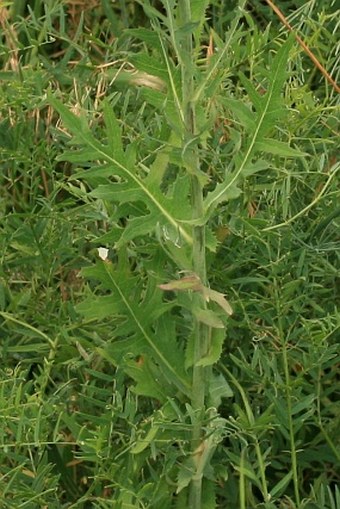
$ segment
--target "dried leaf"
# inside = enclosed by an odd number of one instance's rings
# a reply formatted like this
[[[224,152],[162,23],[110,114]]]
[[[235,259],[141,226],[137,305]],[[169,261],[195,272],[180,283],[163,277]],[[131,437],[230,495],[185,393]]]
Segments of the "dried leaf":
[[[208,303],[211,300],[215,302],[225,311],[228,316],[232,315],[233,311],[229,303],[225,298],[225,295],[221,293],[206,287],[204,287],[203,294]]]
[[[204,287],[203,286],[198,276],[194,274],[190,275],[178,280],[173,280],[168,283],[158,285],[159,288],[163,290],[176,291],[185,291],[189,290],[194,291],[202,291]]]

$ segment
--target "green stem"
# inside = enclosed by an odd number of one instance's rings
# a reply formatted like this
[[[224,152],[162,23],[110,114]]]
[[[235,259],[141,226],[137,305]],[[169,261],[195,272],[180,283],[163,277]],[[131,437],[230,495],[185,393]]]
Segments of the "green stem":
[[[244,471],[244,466],[245,460],[244,462],[245,453],[245,449],[242,449],[241,453],[240,464],[240,472],[239,491],[240,505],[240,509],[246,509],[246,481]]]
[[[189,32],[181,41],[179,60],[182,73],[182,100],[184,115],[184,124],[186,128],[183,134],[183,146],[187,152],[184,156],[190,171],[192,210],[193,219],[202,218],[204,213],[203,200],[203,188],[197,176],[199,171],[200,165],[197,143],[186,143],[192,140],[196,134],[196,104],[192,101],[195,86],[194,77],[194,53],[192,33]],[[207,382],[206,378],[209,372],[203,366],[197,366],[198,361],[205,355],[208,350],[210,338],[210,328],[194,318],[194,361],[192,379],[192,398],[191,402],[194,413],[191,448],[197,472],[193,477],[190,488],[189,505],[191,509],[202,509],[202,487],[203,475],[199,468],[200,455],[197,451],[203,440],[203,432],[205,408],[206,388]],[[194,272],[200,279],[205,286],[207,282],[205,226],[193,226],[192,264]],[[182,26],[189,25],[191,21],[191,0],[182,0],[178,6],[178,23]],[[207,307],[203,297],[198,293],[193,293],[193,306],[202,308]]]
[[[292,407],[291,388],[289,370],[289,366],[287,352],[287,347],[286,342],[287,341],[283,340],[283,345],[282,352],[284,367],[285,376],[286,394],[287,411],[288,415],[289,427],[290,444],[291,452],[291,458],[293,477],[294,491],[297,507],[300,507],[299,480],[298,482],[297,456],[295,438],[294,426],[292,414]]]
[[[254,438],[255,448],[259,469],[260,476],[263,496],[265,502],[269,502],[270,498],[268,492],[266,477],[266,473],[265,471],[266,469],[264,459],[261,451],[260,444],[257,437],[255,436]]]
[[[275,290],[277,307],[279,336],[282,343],[282,355],[285,378],[285,386],[288,421],[290,444],[290,451],[293,480],[295,500],[297,507],[300,508],[300,498],[298,474],[297,455],[295,437],[294,425],[292,413],[292,400],[291,391],[292,389],[289,371],[289,364],[287,350],[287,343],[289,335],[289,332],[285,334],[282,319],[281,298],[280,300],[279,282],[275,280],[276,286]]]

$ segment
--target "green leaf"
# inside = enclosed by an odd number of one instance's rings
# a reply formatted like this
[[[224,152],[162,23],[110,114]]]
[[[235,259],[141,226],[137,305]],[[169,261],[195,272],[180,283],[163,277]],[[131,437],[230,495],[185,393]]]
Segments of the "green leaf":
[[[50,93],[48,95],[48,100],[55,110],[59,112],[65,125],[73,135],[73,139],[72,141],[74,145],[83,145],[88,149],[92,149],[93,151],[97,151],[97,156],[104,150],[105,152],[105,147],[93,137],[86,120],[83,116],[78,116],[73,113]]]
[[[224,326],[225,327],[223,322],[216,313],[211,310],[207,309],[202,309],[198,308],[200,309],[193,309],[193,313],[199,322],[203,323],[213,328],[224,329]],[[199,363],[199,365],[203,365],[205,364]]]
[[[204,509],[217,509],[216,494],[217,486],[216,479],[212,479],[208,478],[210,479],[203,479],[202,498],[202,507],[204,507]]]
[[[238,198],[242,192],[240,188],[235,184],[238,179],[239,174],[229,174],[226,178],[224,182],[216,185],[214,191],[208,193],[207,197],[204,201],[204,206],[206,217],[210,217],[210,216],[217,205],[222,202],[227,202],[234,199]]]
[[[108,145],[111,150],[111,156],[121,163],[123,163],[124,159],[124,153],[122,141],[122,135],[120,126],[115,116],[114,111],[112,107],[105,98],[102,104],[105,125],[106,127],[106,132],[108,139]]]
[[[130,59],[131,63],[139,70],[151,75],[156,76],[162,79],[166,83],[168,83],[168,72],[163,60],[159,58],[149,56],[145,53],[139,53],[131,56]]]
[[[239,73],[239,79],[241,83],[245,89],[252,103],[257,111],[261,111],[261,97],[251,81],[242,73]],[[253,121],[254,127],[255,125]],[[255,120],[254,117],[253,120]]]
[[[189,290],[196,291],[202,291],[203,286],[199,278],[194,274],[187,276],[178,280],[174,280],[167,283],[158,285],[159,289],[170,291],[185,291]]]
[[[209,382],[209,391],[208,395],[209,405],[215,408],[219,408],[221,404],[222,398],[231,398],[234,394],[230,386],[223,375],[220,373],[216,375],[214,373]]]
[[[205,20],[205,14],[206,10],[209,5],[210,1],[208,0],[191,0],[191,13],[192,21],[198,23],[203,24]]]
[[[143,1],[142,4],[143,9],[148,18],[152,20],[156,20],[160,19],[165,25],[167,22],[167,17],[163,14],[157,9],[156,9],[150,5],[150,2]]]
[[[149,185],[161,185],[170,160],[170,155],[174,147],[175,148],[179,148],[181,143],[179,136],[172,130],[166,134],[167,136],[163,147],[159,150],[157,152],[156,158],[149,168],[149,172],[146,179]]]
[[[219,203],[229,201],[230,199],[237,198],[240,192],[237,186],[242,178],[246,177],[246,169],[252,166],[252,159],[255,154],[266,140],[265,136],[275,125],[278,119],[283,117],[286,111],[281,94],[281,90],[286,77],[286,65],[293,40],[292,38],[282,46],[275,57],[272,63],[272,71],[270,74],[270,83],[267,91],[264,96],[258,93],[252,84],[248,79],[241,75],[240,79],[252,101],[255,109],[254,122],[250,122],[248,140],[240,155],[236,154],[234,158],[234,171],[228,171],[224,182],[217,185],[214,191],[208,193],[205,203],[205,211],[206,217],[210,217],[213,211]],[[246,126],[246,116],[248,115],[243,107],[239,107],[239,112],[242,111],[243,118],[242,121]]]
[[[225,104],[232,111],[238,120],[248,131],[255,128],[255,117],[254,112],[250,110],[248,106],[244,104],[241,100],[237,100],[230,98],[224,98],[221,103]]]
[[[88,164],[91,161],[96,161],[98,158],[98,152],[90,148],[85,147],[77,150],[72,150],[66,151],[62,154],[57,156],[57,161],[68,161],[74,163],[82,163],[87,160]]]
[[[206,355],[199,360],[196,364],[198,366],[207,366],[215,364],[220,358],[222,353],[223,345],[225,338],[225,329],[218,328],[214,328],[211,333],[211,341],[209,346],[209,350]]]
[[[124,33],[128,35],[131,35],[147,43],[150,47],[158,49],[160,53],[161,51],[161,47],[160,43],[159,36],[155,31],[140,27],[141,28],[133,28],[125,29]]]
[[[160,371],[160,367],[155,364],[153,360],[143,355],[136,360],[132,359],[121,359],[116,365],[123,369],[127,375],[133,379],[136,384],[132,389],[133,392],[139,395],[150,397],[162,402],[166,402],[173,393],[173,388],[171,384],[169,384]],[[102,350],[105,358],[112,361],[115,356],[115,351],[109,345],[106,350]]]
[[[175,101],[171,95],[165,93],[158,90],[152,90],[148,88],[143,88],[141,96],[150,104],[159,110],[163,114],[165,115],[167,121],[171,127],[175,132],[177,136],[181,134],[179,127],[182,123],[182,119],[179,111]]]
[[[283,85],[287,76],[286,67],[289,54],[293,41],[292,37],[291,39],[284,43],[277,53],[272,63],[270,78],[270,83],[267,91],[264,96],[256,92],[256,98],[253,90],[251,97],[256,110],[256,115],[255,122],[256,126],[251,139],[248,150],[251,153],[256,142],[261,140],[266,133],[274,126],[278,118],[285,114],[285,110],[281,94]]]
[[[224,64],[225,60],[225,56],[230,49],[231,45],[237,38],[241,37],[241,31],[236,29],[239,27],[239,20],[242,15],[246,2],[246,0],[241,0],[238,5],[238,9],[234,12],[234,16],[229,30],[226,35],[226,40],[222,44],[218,52],[208,63],[207,70],[203,78],[199,83],[195,91],[193,98],[193,102],[198,103],[206,93],[209,85],[214,84],[216,75]],[[201,12],[203,5],[198,5],[197,13]]]
[[[153,384],[145,390],[147,396],[154,392],[155,385],[161,388],[160,380],[164,378],[167,384],[174,386],[186,395],[190,392],[190,384],[184,368],[183,354],[175,341],[175,337],[173,320],[165,314],[172,306],[162,302],[162,294],[157,289],[154,283],[150,279],[146,289],[141,286],[143,282],[125,273],[120,273],[110,261],[103,262],[99,261],[96,265],[82,269],[83,276],[99,280],[104,288],[110,290],[113,305],[112,330],[112,340],[104,349],[107,357],[112,359],[115,364],[128,363],[132,356],[136,359],[133,365],[125,364],[131,375],[135,375],[140,389],[144,371],[145,375],[150,379],[150,369],[153,377]],[[81,304],[76,309],[87,317],[94,318],[94,314],[88,305]],[[106,298],[105,303],[107,312],[110,298]],[[141,364],[139,361],[141,356],[146,359]],[[97,314],[101,319],[101,310]],[[136,367],[137,371],[132,370],[134,365]]]
[[[79,303],[76,308],[78,313],[79,313],[91,320],[101,320],[108,317],[112,316],[119,311],[120,307],[119,299],[115,296],[111,296],[92,297],[94,298],[87,299]]]
[[[83,145],[77,155],[67,152],[64,157],[76,157],[77,162],[81,162],[81,156],[85,157],[83,162],[88,164],[89,156],[94,160],[104,161],[112,167],[112,176],[117,177],[116,181],[97,187],[91,195],[104,200],[115,201],[122,203],[143,202],[148,212],[144,219],[148,224],[149,231],[154,231],[158,225],[167,225],[175,229],[182,240],[187,243],[192,244],[192,237],[187,227],[183,226],[183,221],[190,219],[192,214],[188,186],[181,186],[177,195],[166,196],[156,183],[140,176],[136,170],[136,164],[132,164],[134,159],[123,157],[121,141],[118,141],[119,135],[119,127],[108,104],[104,104],[105,118],[107,125],[107,134],[110,145],[104,145],[96,140],[82,120],[71,112],[59,101],[49,94],[49,102],[59,112],[67,129],[71,132],[77,145]],[[132,239],[145,233],[145,229],[138,229],[143,222],[142,217],[128,221],[120,242]],[[91,179],[91,167],[85,174]],[[104,172],[109,173],[109,165]]]
[[[297,149],[290,147],[287,143],[279,141],[280,140],[270,139],[266,138],[261,141],[257,141],[254,146],[254,150],[273,154],[285,157],[304,157],[308,154]]]
[[[199,24],[198,22],[190,22],[181,26],[175,31],[176,39],[178,42],[184,39],[187,34],[193,34],[194,30],[198,28]]]
[[[281,496],[292,479],[293,473],[292,471],[289,471],[273,488],[270,492],[270,496],[273,498]]]
[[[250,162],[244,167],[243,172],[243,178],[249,177],[250,176],[268,169],[269,165],[269,162],[262,159],[259,159],[254,162]]]
[[[151,427],[146,436],[141,438],[137,438],[136,444],[131,448],[130,452],[133,454],[139,454],[145,450],[152,443],[155,438],[159,430],[159,426],[155,425]]]
[[[239,466],[235,465],[234,466],[235,470],[249,479],[260,489],[261,489],[261,484],[259,479],[257,475],[252,467],[249,462],[245,461],[244,460],[244,464]]]
[[[224,294],[221,293],[212,289],[205,287],[203,291],[205,299],[209,302],[209,300],[211,300],[217,303],[224,311],[228,316],[232,315],[233,311],[229,303],[225,298]]]
[[[177,488],[176,493],[178,494],[179,493],[190,484],[194,475],[195,471],[195,466],[193,461],[192,458],[188,458],[182,464],[179,470],[177,480]]]
[[[315,396],[314,394],[310,394],[304,398],[293,406],[292,409],[291,414],[294,415],[301,412],[303,410],[313,408],[313,404],[315,400]]]

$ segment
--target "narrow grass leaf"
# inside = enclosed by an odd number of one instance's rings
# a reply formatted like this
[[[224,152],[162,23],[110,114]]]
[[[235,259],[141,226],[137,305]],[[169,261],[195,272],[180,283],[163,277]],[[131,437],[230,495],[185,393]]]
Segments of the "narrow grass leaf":
[[[291,471],[290,471],[276,484],[270,492],[270,496],[273,498],[281,496],[285,491],[293,476],[293,472]]]

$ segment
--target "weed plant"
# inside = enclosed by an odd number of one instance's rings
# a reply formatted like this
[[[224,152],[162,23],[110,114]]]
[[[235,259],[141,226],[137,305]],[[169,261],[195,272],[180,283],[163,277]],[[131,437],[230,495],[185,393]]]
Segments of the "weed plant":
[[[333,84],[324,77],[266,3],[240,1],[63,1],[0,2],[0,128],[1,208],[0,339],[1,343],[0,414],[0,508],[47,508],[334,509],[340,507],[339,468],[338,338],[339,334],[339,227],[338,96]],[[339,74],[336,2],[276,2],[291,25],[337,83]]]

